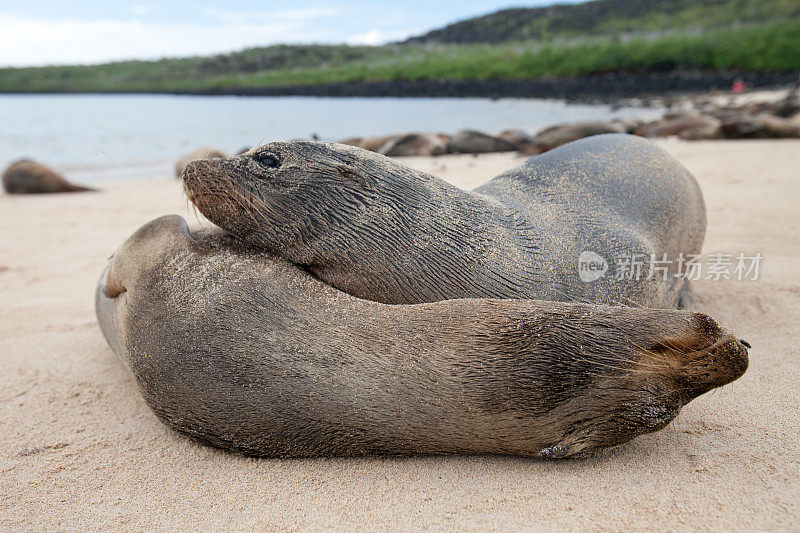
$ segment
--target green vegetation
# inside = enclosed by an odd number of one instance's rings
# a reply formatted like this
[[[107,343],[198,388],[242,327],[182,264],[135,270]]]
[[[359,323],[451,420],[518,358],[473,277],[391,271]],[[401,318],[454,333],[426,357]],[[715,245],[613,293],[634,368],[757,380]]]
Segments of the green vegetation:
[[[548,40],[588,36],[603,36],[628,33],[647,34],[679,31],[716,29],[789,20],[800,21],[800,3],[795,0],[596,0],[580,4],[564,4],[538,8],[510,9],[456,23],[409,40],[409,42],[472,43],[494,43],[529,40]]]
[[[620,71],[639,73],[664,72],[679,70],[800,72],[800,4],[795,0],[599,0],[584,4],[535,9],[505,11],[453,25],[408,42],[377,47],[331,46],[272,46],[210,57],[118,62],[103,65],[0,69],[0,92],[193,92],[230,93],[258,87],[303,86],[360,81],[514,79],[548,76],[560,77]],[[619,34],[635,27],[648,29],[648,33]],[[538,13],[537,17],[509,16],[510,12]],[[447,40],[461,42],[468,33],[474,36],[465,44],[453,44]],[[516,40],[531,35],[536,39]],[[575,15],[569,21],[564,13]]]

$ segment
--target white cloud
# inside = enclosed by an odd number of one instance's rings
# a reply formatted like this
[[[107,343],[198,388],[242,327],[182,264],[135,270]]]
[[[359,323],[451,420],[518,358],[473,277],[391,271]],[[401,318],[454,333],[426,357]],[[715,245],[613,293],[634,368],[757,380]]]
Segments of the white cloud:
[[[340,10],[328,7],[318,7],[276,10],[267,9],[258,11],[250,11],[230,10],[213,7],[207,7],[202,10],[202,13],[218,22],[233,24],[251,24],[256,22],[261,23],[289,23],[301,21],[309,21],[336,16],[341,14]]]
[[[144,15],[150,12],[150,6],[143,4],[137,4],[132,7],[132,12],[137,15]]]
[[[384,44],[390,42],[399,41],[421,32],[416,30],[408,30],[387,32],[375,29],[373,29],[362,34],[358,34],[348,37],[345,42],[352,45],[369,45],[371,46]]]
[[[383,38],[383,34],[378,30],[373,29],[363,34],[357,35],[351,37],[347,40],[348,44],[365,45],[375,45],[380,44],[384,41]]]
[[[144,59],[217,53],[255,46],[286,42],[333,42],[339,37],[326,25],[310,25],[309,21],[331,11],[330,10],[290,10],[252,20],[245,17],[236,22],[213,24],[154,24],[135,21],[107,20],[52,20],[17,16],[0,13],[0,66],[16,66],[56,64],[87,64],[122,59],[139,58]]]

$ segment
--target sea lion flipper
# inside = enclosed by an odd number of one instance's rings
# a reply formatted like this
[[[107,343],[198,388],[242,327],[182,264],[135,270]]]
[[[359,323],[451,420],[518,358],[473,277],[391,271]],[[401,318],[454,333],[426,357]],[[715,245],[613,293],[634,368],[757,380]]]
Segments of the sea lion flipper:
[[[157,262],[166,255],[174,254],[175,250],[189,246],[194,242],[187,223],[180,215],[167,215],[156,219],[139,228],[112,256],[106,270],[104,295],[109,298],[114,298],[126,291],[129,284],[133,282],[141,272]]]

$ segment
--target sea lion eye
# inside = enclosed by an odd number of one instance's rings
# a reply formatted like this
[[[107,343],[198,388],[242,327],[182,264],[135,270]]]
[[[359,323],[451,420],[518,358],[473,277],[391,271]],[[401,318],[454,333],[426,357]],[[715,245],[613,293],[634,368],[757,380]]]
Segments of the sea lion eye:
[[[262,166],[266,168],[278,168],[280,165],[280,161],[276,155],[270,154],[264,154],[255,156],[255,160]]]

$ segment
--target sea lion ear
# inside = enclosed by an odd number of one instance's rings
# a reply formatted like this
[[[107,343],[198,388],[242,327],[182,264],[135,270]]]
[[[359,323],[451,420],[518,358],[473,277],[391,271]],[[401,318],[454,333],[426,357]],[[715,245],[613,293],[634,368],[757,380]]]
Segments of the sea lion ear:
[[[342,163],[337,163],[335,169],[339,176],[345,180],[365,186],[369,186],[370,180],[365,175],[360,172],[354,167],[348,164]]]

